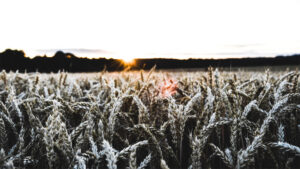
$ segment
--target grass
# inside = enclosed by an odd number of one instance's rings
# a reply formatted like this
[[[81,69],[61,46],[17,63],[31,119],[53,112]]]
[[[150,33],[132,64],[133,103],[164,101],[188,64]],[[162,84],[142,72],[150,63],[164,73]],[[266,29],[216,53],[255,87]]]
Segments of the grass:
[[[114,73],[102,72],[90,74],[73,74],[61,72],[53,74],[28,73],[24,74],[1,71],[0,76],[0,168],[43,168],[47,169],[54,168],[94,169],[99,168],[161,169],[236,168],[300,168],[300,102],[299,71],[263,71],[259,72],[245,71],[228,72],[210,68],[207,73],[203,71],[183,72],[160,72],[153,69],[147,72],[143,71]]]

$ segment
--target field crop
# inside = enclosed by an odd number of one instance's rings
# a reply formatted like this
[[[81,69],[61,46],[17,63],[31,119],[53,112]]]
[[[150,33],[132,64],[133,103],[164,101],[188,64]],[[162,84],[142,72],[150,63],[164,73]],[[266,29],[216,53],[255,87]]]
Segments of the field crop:
[[[103,168],[114,169],[118,168],[141,169],[169,169],[244,168],[248,169],[253,168],[300,168],[300,98],[299,75],[298,71],[262,72],[229,72],[210,69],[206,72],[176,72],[142,71],[113,73],[103,72],[88,74],[74,74],[62,72],[52,74],[0,72],[0,168],[52,169],[56,168],[93,169]]]

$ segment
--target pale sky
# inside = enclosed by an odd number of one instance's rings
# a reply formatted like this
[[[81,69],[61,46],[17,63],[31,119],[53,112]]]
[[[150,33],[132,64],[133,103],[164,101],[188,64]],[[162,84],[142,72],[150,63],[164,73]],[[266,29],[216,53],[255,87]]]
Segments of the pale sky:
[[[213,58],[244,57],[286,55],[300,52],[300,0],[283,0],[279,1],[273,0],[202,0],[195,1],[157,0],[122,0],[118,1],[80,0],[0,0],[0,22],[0,51],[10,48],[24,50],[27,56],[45,55],[52,56],[58,49],[67,52],[71,52],[78,56],[87,57],[140,58],[160,57],[177,58]]]

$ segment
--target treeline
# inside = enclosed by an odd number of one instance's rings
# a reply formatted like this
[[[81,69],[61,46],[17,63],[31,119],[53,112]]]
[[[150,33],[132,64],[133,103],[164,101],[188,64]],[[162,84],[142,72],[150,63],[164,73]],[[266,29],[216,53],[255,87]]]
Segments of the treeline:
[[[71,53],[65,53],[59,50],[53,57],[39,56],[35,57],[32,59],[28,58],[23,51],[19,50],[14,50],[8,49],[1,53],[0,54],[0,70],[13,71],[19,70],[21,72],[55,72],[62,70],[69,72],[96,72],[105,69],[109,71],[121,71],[125,69],[128,69],[128,65],[124,64],[121,60],[115,59],[107,59],[103,58],[95,59],[81,58],[77,57]],[[242,67],[265,66],[299,65],[300,65],[300,54],[296,54],[289,56],[279,56],[271,58],[266,58],[262,57],[258,58],[225,59],[189,59],[185,60],[169,59],[136,59],[134,64],[130,66],[130,69],[138,70],[139,69],[151,69],[155,64],[157,69],[175,69],[179,68],[183,69],[188,68],[188,69],[195,68],[206,68],[210,66],[217,67]]]

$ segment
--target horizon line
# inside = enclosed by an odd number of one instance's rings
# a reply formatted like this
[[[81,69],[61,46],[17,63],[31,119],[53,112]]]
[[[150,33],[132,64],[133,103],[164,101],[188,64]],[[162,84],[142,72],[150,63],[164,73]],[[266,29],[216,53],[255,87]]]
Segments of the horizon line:
[[[224,57],[217,56],[219,57],[202,57],[198,55],[204,55],[206,54],[204,53],[200,54],[194,53],[184,53],[185,57],[184,59],[184,57],[156,56],[138,57],[132,57],[132,59],[164,59],[185,60],[194,59],[211,60],[217,60],[232,59],[236,59],[257,58],[273,58],[281,56],[285,57],[288,56],[299,55],[300,53],[299,52],[289,53],[280,53],[278,54],[274,53],[267,55],[249,55],[239,56],[235,56],[233,55],[237,55],[241,52],[235,52],[237,53],[231,52],[232,53],[218,52],[214,53],[208,54],[205,55],[224,55],[222,56]],[[26,54],[31,52],[25,52],[25,50],[13,48],[5,48],[1,53],[5,52],[7,50],[12,50],[23,51],[25,55],[25,57],[32,59],[38,57],[50,57],[48,58],[54,57],[57,52],[62,52],[65,54],[71,54],[78,58],[97,59],[109,59],[124,60],[122,57],[124,58],[125,55],[120,54],[112,56],[83,56],[79,54],[82,53],[93,53],[93,55],[96,55],[96,53],[108,53],[106,54],[112,53],[104,50],[98,49],[75,48],[73,49],[54,49],[40,50],[36,50],[34,51],[39,51],[39,53],[44,53],[41,51],[48,51],[43,54],[35,54],[33,57]],[[188,57],[192,55],[197,55],[199,56],[197,57]],[[224,56],[225,55],[231,55],[228,57]],[[52,56],[50,56],[52,55],[48,53],[53,53]],[[152,54],[155,55],[159,55],[157,54]],[[81,51],[86,51],[84,52]]]

